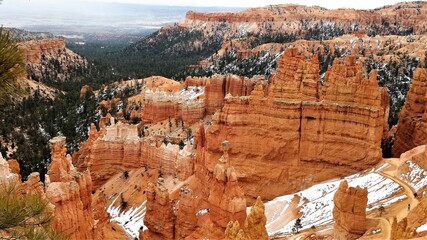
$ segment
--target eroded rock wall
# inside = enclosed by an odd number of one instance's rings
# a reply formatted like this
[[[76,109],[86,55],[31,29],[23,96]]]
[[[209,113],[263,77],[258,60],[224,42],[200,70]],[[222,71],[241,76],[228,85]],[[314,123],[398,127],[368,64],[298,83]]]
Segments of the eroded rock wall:
[[[138,137],[138,132],[137,125],[130,125],[119,122],[101,128],[99,132],[92,126],[88,141],[82,144],[79,152],[73,155],[73,161],[80,172],[89,169],[93,183],[92,190],[95,190],[117,173],[123,173],[124,171],[143,167],[160,170],[164,175],[172,175],[176,174],[179,178],[183,179],[192,175],[195,155],[193,154],[195,151],[189,143],[184,149],[180,149],[178,145],[168,143],[167,145],[160,140],[142,138]]]
[[[364,77],[362,65],[352,57],[336,60],[326,74],[324,86],[320,89],[317,59],[306,60],[297,53],[296,49],[288,49],[279,61],[278,71],[267,88],[257,85],[250,96],[238,97],[226,96],[224,107],[213,116],[213,125],[206,128],[206,151],[202,157],[207,168],[213,170],[216,159],[220,157],[219,144],[225,138],[231,143],[230,158],[237,172],[244,191],[250,197],[261,196],[267,200],[286,193],[298,191],[315,183],[329,178],[347,175],[374,165],[381,159],[381,150],[380,146],[384,123],[384,109],[382,108],[381,93],[373,73],[369,78]]]
[[[417,146],[422,145],[427,143],[427,115],[426,111],[427,77],[427,68],[419,68],[414,71],[413,78],[406,100],[405,104],[399,115],[399,118],[392,152],[394,156],[399,157],[403,153]]]
[[[92,181],[89,172],[79,172],[73,167],[70,156],[65,156],[66,150],[64,146],[65,142],[65,137],[56,137],[50,141],[51,155],[52,161],[49,167],[46,177],[46,198],[55,206],[54,211],[55,218],[53,224],[54,227],[59,229],[66,235],[70,236],[71,239],[95,239],[95,222],[94,215],[92,211],[92,198],[91,194],[92,188]]]

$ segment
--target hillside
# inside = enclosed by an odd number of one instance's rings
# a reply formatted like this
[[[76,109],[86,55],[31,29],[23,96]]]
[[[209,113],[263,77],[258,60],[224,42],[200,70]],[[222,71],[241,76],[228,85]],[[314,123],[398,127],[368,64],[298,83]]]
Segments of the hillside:
[[[16,28],[2,28],[6,31],[9,32],[12,37],[17,41],[20,42],[24,41],[39,40],[45,39],[54,38],[54,35],[50,33],[44,32],[31,32]]]
[[[68,137],[67,145],[73,149],[77,148],[80,142],[86,139],[89,125],[95,117],[96,100],[91,95],[80,97],[80,89],[85,84],[96,86],[109,81],[114,81],[116,77],[107,70],[101,70],[92,64],[86,59],[73,52],[66,47],[64,39],[54,37],[50,34],[28,32],[17,29],[9,29],[15,39],[26,40],[17,42],[17,47],[22,51],[25,70],[18,79],[16,87],[21,90],[19,95],[14,94],[12,100],[3,104],[0,110],[0,150],[4,157],[17,159],[21,166],[21,175],[25,178],[33,171],[41,172],[43,180],[50,159],[48,143],[49,139],[59,134],[64,135]]]

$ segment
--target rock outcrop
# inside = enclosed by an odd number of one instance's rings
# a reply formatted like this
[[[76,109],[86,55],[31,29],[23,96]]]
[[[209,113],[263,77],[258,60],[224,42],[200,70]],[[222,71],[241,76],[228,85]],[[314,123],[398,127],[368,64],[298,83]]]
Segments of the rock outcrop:
[[[368,195],[367,188],[363,189],[359,187],[349,187],[347,181],[344,180],[340,185],[334,196],[334,204],[333,215],[335,223],[334,226],[334,239],[341,240],[345,240],[356,239],[360,237],[365,233],[366,229],[366,210],[368,199]]]
[[[219,160],[213,171],[214,179],[213,185],[211,186],[208,201],[210,205],[211,220],[219,226],[225,229],[230,219],[238,220],[242,225],[246,215],[246,202],[243,192],[238,185],[237,179],[237,175],[234,169],[230,164],[228,156],[228,151],[229,145],[228,141],[224,141],[221,145],[223,151],[223,155]]]
[[[175,235],[175,239],[184,239],[192,234],[197,228],[197,220],[198,222],[197,214],[197,210],[194,206],[199,206],[201,199],[190,190],[185,188],[179,191],[179,201],[178,208],[176,212],[176,220]]]
[[[143,167],[160,170],[166,175],[172,175],[176,174],[180,179],[193,175],[194,155],[195,149],[192,148],[191,143],[182,150],[177,144],[163,143],[162,139],[142,138],[138,137],[138,132],[137,125],[130,125],[119,122],[116,124],[113,119],[110,126],[101,127],[100,131],[97,131],[94,125],[92,125],[88,141],[82,144],[79,152],[73,154],[73,161],[80,172],[89,169],[93,183],[92,190],[95,190],[117,173],[123,173],[124,171]]]
[[[71,239],[95,239],[95,222],[92,210],[92,195],[91,197],[92,183],[89,172],[77,172],[71,162],[71,157],[66,155],[66,150],[64,146],[65,142],[65,137],[56,137],[50,141],[51,155],[51,161],[46,178],[46,198],[55,206],[54,211],[56,217],[53,223],[54,227],[61,230],[64,234],[70,236]]]
[[[65,40],[60,38],[49,38],[51,39],[46,39],[26,41],[18,43],[18,47],[23,51],[25,60],[28,68],[30,77],[35,80],[39,81],[49,76],[51,78],[56,78],[63,81],[69,79],[71,74],[76,72],[79,69],[87,67],[87,60],[65,47]]]
[[[175,186],[165,183],[163,177],[159,178],[157,184],[150,183],[147,192],[147,213],[144,221],[149,231],[139,232],[142,239],[201,239],[205,238],[218,239],[222,239],[225,237],[224,232],[229,221],[236,221],[243,226],[246,216],[246,201],[244,195],[237,182],[237,175],[234,169],[230,164],[228,156],[228,141],[222,143],[223,156],[219,159],[214,171],[209,172],[205,169],[190,177],[181,183],[174,182]],[[258,223],[263,221],[258,217],[251,220],[248,224]],[[197,162],[195,168],[205,168]],[[198,144],[198,149],[202,146]]]
[[[267,240],[268,236],[266,228],[266,222],[267,222],[265,214],[265,207],[260,197],[258,197],[256,202],[255,203],[252,207],[250,212],[245,221],[244,228],[245,233],[248,239],[252,239]]]
[[[217,110],[222,108],[224,104],[224,98],[227,94],[231,94],[233,96],[249,96],[255,85],[263,82],[261,77],[256,77],[250,78],[237,76],[227,74],[229,75],[215,75],[211,77],[207,78],[200,78],[186,77],[186,85],[200,85],[205,87],[205,102],[206,114],[210,115],[215,113]]]
[[[363,66],[352,57],[335,60],[333,65],[326,74],[324,86],[320,89],[317,58],[306,60],[294,49],[288,49],[279,60],[277,75],[273,76],[271,83],[265,89],[258,84],[249,96],[240,97],[226,96],[224,107],[213,116],[213,124],[206,129],[206,151],[201,160],[212,172],[216,163],[212,160],[220,158],[221,151],[217,147],[222,139],[228,139],[233,147],[230,151],[234,166],[239,174],[239,181],[248,199],[253,199],[260,194],[265,199],[270,199],[283,194],[297,191],[318,182],[329,178],[347,175],[374,165],[382,158],[380,145],[383,132],[384,112],[381,94],[374,73],[368,78],[363,77]],[[269,144],[261,143],[266,140]]]
[[[56,55],[60,51],[65,50],[65,40],[57,38],[55,39],[50,39],[34,40],[18,43],[18,46],[23,49],[24,55],[25,61],[26,59],[27,64],[40,64],[41,58],[42,60],[42,55]]]
[[[48,211],[52,212],[55,217],[52,223],[52,227],[72,239],[97,239],[97,233],[94,215],[92,211],[91,178],[89,172],[79,172],[73,167],[70,156],[66,156],[65,141],[65,137],[57,137],[50,140],[51,156],[51,163],[48,169],[48,173],[45,178],[45,186],[40,180],[40,174],[37,172],[30,174],[25,182],[21,183],[21,178],[19,173],[14,173],[19,167],[15,161],[6,162],[0,154],[0,184],[7,182],[16,184],[21,194],[38,194],[41,198],[49,201]]]
[[[397,157],[401,154],[417,146],[422,145],[427,143],[427,103],[426,99],[427,89],[427,69],[423,68],[419,68],[414,71],[413,78],[406,100],[405,104],[399,115],[398,124],[393,147],[393,155]]]
[[[144,110],[142,110],[141,119],[147,122],[153,122],[155,123],[169,118],[182,119],[187,124],[192,124],[202,119],[205,115],[205,108],[204,101],[198,97],[204,93],[204,88],[195,88],[191,87],[176,93],[169,93],[162,91],[153,92],[148,90],[145,94]]]
[[[235,96],[245,96],[250,94],[256,84],[262,82],[262,78],[258,77],[249,78],[232,75],[215,75],[208,78],[199,78],[187,77],[185,84],[182,89],[178,89],[173,83],[177,83],[172,80],[166,81],[165,86],[153,88],[149,88],[143,94],[142,105],[138,113],[134,115],[139,117],[146,122],[151,122],[155,123],[170,118],[182,120],[186,127],[201,120],[207,115],[211,115],[224,106],[224,97],[228,94]],[[175,86],[169,90],[165,90],[170,88],[169,85]]]
[[[5,184],[17,182],[20,180],[20,175],[16,173],[13,172],[13,168],[10,168],[10,164],[4,159],[1,153],[0,154],[0,184],[7,183]]]
[[[241,229],[238,221],[232,222],[232,221],[228,223],[227,228],[225,232],[226,238],[228,240],[235,240],[239,239],[244,240],[265,240],[269,239],[265,225],[266,225],[265,207],[260,197],[258,197],[256,202],[251,208],[251,210],[245,221],[243,228]]]
[[[144,220],[145,225],[148,227],[149,231],[145,231],[141,239],[175,239],[174,235],[175,233],[175,217],[173,211],[173,205],[169,197],[169,193],[167,189],[163,184],[163,179],[159,177],[157,184],[149,183],[147,191],[147,205],[146,216]]]

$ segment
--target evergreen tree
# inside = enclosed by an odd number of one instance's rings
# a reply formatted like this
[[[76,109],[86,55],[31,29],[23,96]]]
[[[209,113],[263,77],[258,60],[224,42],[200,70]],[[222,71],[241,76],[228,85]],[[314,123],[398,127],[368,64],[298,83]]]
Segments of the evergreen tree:
[[[2,183],[0,186],[0,233],[3,232],[10,236],[10,239],[44,239],[53,240],[66,239],[66,237],[51,228],[50,224],[53,218],[53,214],[47,207],[49,202],[41,198],[40,194],[32,194],[30,193],[22,194],[23,190],[14,183]]]
[[[295,222],[293,227],[292,230],[294,233],[299,233],[299,230],[302,229],[301,219],[299,217]]]
[[[5,31],[0,27],[0,106],[11,100],[11,96],[18,94],[20,90],[20,88],[17,83],[18,77],[24,75],[26,70],[22,51],[18,47],[15,42],[10,36],[9,32]]]

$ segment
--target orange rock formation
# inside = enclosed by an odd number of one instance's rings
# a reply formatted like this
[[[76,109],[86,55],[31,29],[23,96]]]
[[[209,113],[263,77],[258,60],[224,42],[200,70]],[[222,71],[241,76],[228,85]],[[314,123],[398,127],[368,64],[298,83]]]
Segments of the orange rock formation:
[[[58,79],[63,80],[67,79],[67,75],[71,72],[80,67],[85,67],[87,63],[86,59],[66,48],[64,39],[55,38],[51,39],[34,40],[17,43],[18,47],[24,52],[24,58],[28,68],[30,69],[31,76],[35,78],[34,80],[40,80],[49,75],[55,75]],[[57,62],[61,71],[55,70],[51,63],[51,59]],[[42,84],[42,91],[45,86]]]
[[[325,84],[320,91],[317,59],[306,60],[297,53],[296,49],[290,49],[279,59],[278,72],[266,89],[257,86],[249,97],[238,97],[226,96],[224,108],[213,116],[213,125],[206,129],[206,153],[202,156],[208,169],[213,170],[215,162],[211,160],[219,159],[220,151],[217,147],[222,139],[228,139],[233,147],[230,151],[234,166],[239,174],[239,180],[246,195],[250,198],[260,195],[266,199],[298,190],[333,176],[342,176],[373,165],[381,159],[380,143],[383,132],[384,112],[382,108],[381,95],[374,74],[368,79],[364,78],[362,65],[352,57],[336,60],[325,76]],[[268,140],[268,144],[261,143]]]
[[[147,209],[146,216],[144,220],[145,225],[148,227],[149,231],[145,231],[141,239],[174,239],[175,229],[175,217],[173,211],[173,206],[170,200],[168,191],[163,184],[163,179],[159,177],[157,184],[150,183],[147,190]]]
[[[193,151],[191,148],[180,149],[178,145],[174,144],[165,145],[161,140],[138,138],[137,125],[130,125],[119,122],[115,124],[113,119],[111,126],[102,127],[98,133],[94,125],[92,125],[88,142],[82,144],[79,152],[73,155],[73,161],[80,172],[86,169],[90,170],[93,183],[92,190],[95,190],[117,173],[122,173],[126,170],[136,169],[145,166],[151,169],[161,169],[165,175],[171,175],[175,173],[182,179],[192,175],[193,171],[192,167]]]
[[[28,64],[39,64],[43,54],[50,55],[55,55],[60,51],[65,50],[65,41],[66,40],[57,38],[58,39],[52,39],[34,40],[18,43],[18,45],[24,52],[24,56],[27,63]]]
[[[219,109],[223,107],[224,102],[224,98],[227,94],[231,94],[233,96],[246,96],[250,94],[256,84],[264,82],[262,78],[256,77],[250,79],[243,77],[227,74],[229,75],[215,75],[211,77],[207,78],[200,78],[186,77],[186,85],[205,86],[205,102],[206,114],[210,115],[215,113]]]
[[[141,239],[199,239],[203,238],[224,239],[224,231],[229,221],[236,221],[243,224],[246,217],[246,201],[243,193],[238,184],[236,173],[228,160],[228,141],[222,142],[223,156],[219,159],[214,171],[209,172],[205,169],[192,176],[182,183],[180,188],[171,188],[167,189],[163,177],[158,178],[157,185],[150,183],[147,192],[147,211],[145,221],[148,231],[140,232]],[[195,168],[205,168],[197,162]]]
[[[399,115],[397,130],[393,147],[393,155],[398,157],[401,154],[417,146],[422,145],[427,143],[427,116],[426,109],[427,103],[426,99],[427,87],[427,69],[423,68],[419,68],[414,71],[413,78],[406,100],[405,104]]]
[[[398,22],[400,26],[409,26],[414,27],[414,32],[425,32],[427,28],[425,24],[427,13],[427,4],[420,2],[404,3],[371,11],[348,9],[329,10],[321,7],[314,6],[310,7],[292,4],[270,5],[266,7],[254,8],[239,12],[206,13],[189,11],[186,16],[187,21],[224,22],[237,24],[244,23],[248,23],[260,24],[271,23],[276,26],[280,26],[282,30],[289,31],[296,31],[303,28],[301,22],[314,21],[334,22],[340,25],[347,29],[353,24],[358,24],[360,30],[373,25],[380,25],[384,22],[394,23]]]
[[[244,227],[242,230],[238,221],[228,223],[227,228],[225,232],[226,238],[228,240],[239,240],[237,239],[246,240],[265,240],[269,239],[268,236],[267,231],[265,227],[266,224],[265,209],[264,205],[260,197],[258,197],[255,203],[245,221]]]
[[[56,217],[53,224],[54,227],[59,229],[65,234],[71,237],[71,239],[95,239],[95,222],[92,210],[92,198],[91,194],[92,184],[91,177],[88,172],[77,172],[72,165],[70,156],[66,157],[65,141],[65,137],[57,137],[50,141],[51,155],[51,161],[46,178],[46,197],[55,207],[54,213]]]
[[[368,199],[368,195],[367,188],[363,189],[359,187],[348,187],[348,183],[344,180],[340,185],[337,191],[334,196],[334,207],[333,214],[335,222],[334,227],[334,239],[343,240],[357,239],[365,233],[366,229],[366,210]]]
[[[246,215],[246,202],[243,191],[240,188],[237,181],[237,175],[234,169],[230,164],[228,156],[228,151],[229,145],[228,141],[224,141],[221,145],[223,152],[223,154],[216,165],[213,171],[214,180],[213,184],[210,188],[210,191],[208,201],[210,205],[211,219],[216,224],[225,229],[230,219],[238,220],[242,225]]]

